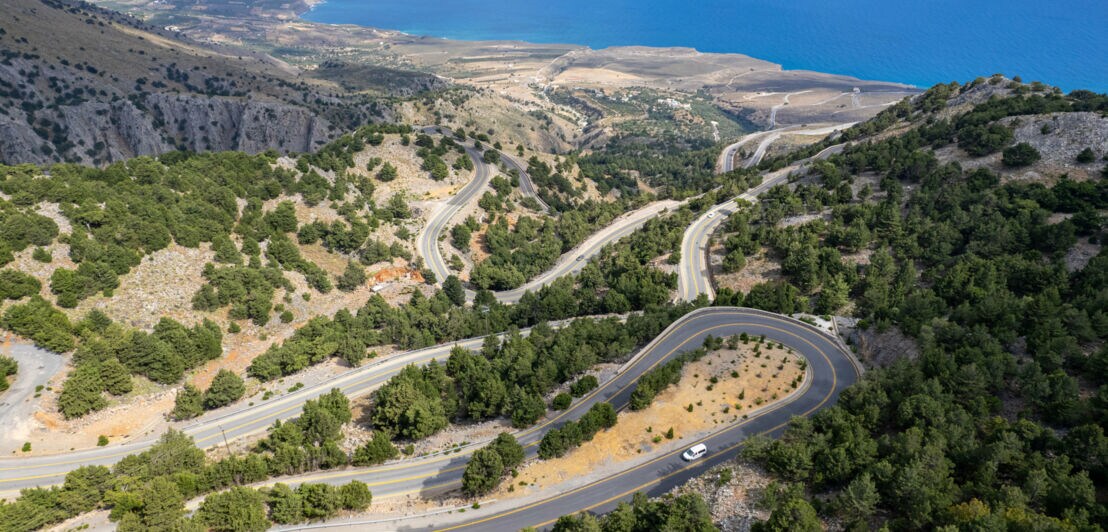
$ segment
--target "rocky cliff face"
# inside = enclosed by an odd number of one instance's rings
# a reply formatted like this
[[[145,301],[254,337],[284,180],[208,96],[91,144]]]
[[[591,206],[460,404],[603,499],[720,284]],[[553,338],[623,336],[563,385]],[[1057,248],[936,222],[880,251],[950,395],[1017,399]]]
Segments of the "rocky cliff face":
[[[135,156],[160,154],[171,150],[260,152],[271,148],[285,153],[311,151],[349,129],[370,121],[392,120],[392,110],[375,95],[345,92],[336,82],[311,77],[276,60],[237,49],[201,44],[114,12],[70,0],[3,0],[0,4],[0,164],[67,162],[103,165]],[[415,92],[440,85],[437,77],[430,81],[413,74],[382,93],[390,97],[408,86]]]
[[[61,160],[91,164],[104,164],[141,155],[155,155],[178,149],[194,151],[217,151],[236,150],[254,153],[270,149],[286,152],[301,152],[313,150],[338,135],[340,131],[326,120],[304,108],[278,102],[251,101],[247,98],[230,98],[172,94],[151,94],[137,101],[89,102],[38,111],[32,119],[38,124],[50,124],[47,135],[42,136],[28,120],[28,114],[20,110],[0,116],[0,160],[6,164],[29,163],[45,163]]]

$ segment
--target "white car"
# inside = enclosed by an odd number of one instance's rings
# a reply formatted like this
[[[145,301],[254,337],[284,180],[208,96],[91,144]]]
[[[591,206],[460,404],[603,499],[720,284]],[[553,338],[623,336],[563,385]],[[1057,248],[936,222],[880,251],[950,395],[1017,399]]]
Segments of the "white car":
[[[714,218],[716,214],[715,212],[712,212],[707,215],[708,220],[709,219]]]
[[[705,444],[697,444],[687,450],[682,454],[682,458],[687,461],[692,461],[700,458],[704,456],[707,452],[707,448]]]

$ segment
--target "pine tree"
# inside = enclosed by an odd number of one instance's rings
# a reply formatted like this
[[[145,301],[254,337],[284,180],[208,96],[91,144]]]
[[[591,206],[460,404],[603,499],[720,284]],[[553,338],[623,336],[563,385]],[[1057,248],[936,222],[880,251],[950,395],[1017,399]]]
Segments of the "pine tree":
[[[124,366],[119,362],[117,358],[111,358],[104,362],[100,366],[100,375],[106,390],[113,395],[122,395],[130,392],[133,388],[132,378]]]
[[[366,281],[366,273],[364,267],[354,261],[349,261],[342,275],[337,278],[336,286],[341,290],[346,292],[350,292],[355,290],[362,286]]]
[[[176,397],[175,406],[171,414],[174,419],[179,420],[191,419],[203,413],[203,394],[195,387],[190,384],[186,384]]]
[[[502,458],[494,449],[483,448],[473,454],[463,474],[462,487],[463,492],[470,496],[478,496],[489,492],[497,486],[505,470]]]
[[[454,275],[449,275],[443,283],[443,291],[449,300],[457,306],[464,306],[466,299],[465,290],[458,277]]]
[[[213,409],[222,407],[240,399],[245,394],[245,386],[243,380],[237,375],[225,369],[220,369],[214,378],[208,390],[204,393],[203,400],[204,409]]]
[[[265,499],[262,494],[251,488],[236,486],[227,491],[208,495],[197,510],[195,518],[213,532],[261,532],[269,528],[270,524],[265,512]]]
[[[399,452],[389,439],[387,432],[379,430],[374,432],[372,439],[357,449],[353,457],[353,464],[357,466],[367,466],[380,464],[399,455]]]

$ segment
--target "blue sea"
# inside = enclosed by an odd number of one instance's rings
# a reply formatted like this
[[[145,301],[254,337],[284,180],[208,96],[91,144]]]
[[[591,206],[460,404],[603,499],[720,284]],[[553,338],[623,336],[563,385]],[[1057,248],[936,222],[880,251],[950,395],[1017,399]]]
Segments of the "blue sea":
[[[328,0],[303,16],[317,22],[353,24],[399,30],[412,34],[471,40],[487,39],[579,44],[597,48],[619,45],[686,46],[707,52],[737,52],[778,63],[789,69],[803,69],[854,76],[865,79],[902,82],[924,87],[940,82],[966,81],[996,73],[1043,81],[1067,91],[1080,88],[1108,92],[1108,0],[574,0]]]

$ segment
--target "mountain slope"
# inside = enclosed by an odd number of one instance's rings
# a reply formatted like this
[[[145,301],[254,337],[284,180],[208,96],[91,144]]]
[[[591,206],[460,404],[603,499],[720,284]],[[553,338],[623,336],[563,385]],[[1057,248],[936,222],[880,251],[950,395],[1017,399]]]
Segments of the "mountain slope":
[[[176,149],[260,151],[271,148],[286,151],[309,151],[336,136],[341,130],[386,114],[369,95],[349,95],[335,84],[302,76],[295,69],[267,57],[254,56],[244,51],[197,44],[169,32],[146,25],[132,18],[83,3],[54,0],[11,0],[0,3],[0,161],[8,163],[67,161],[102,164],[139,155],[156,154]]]

